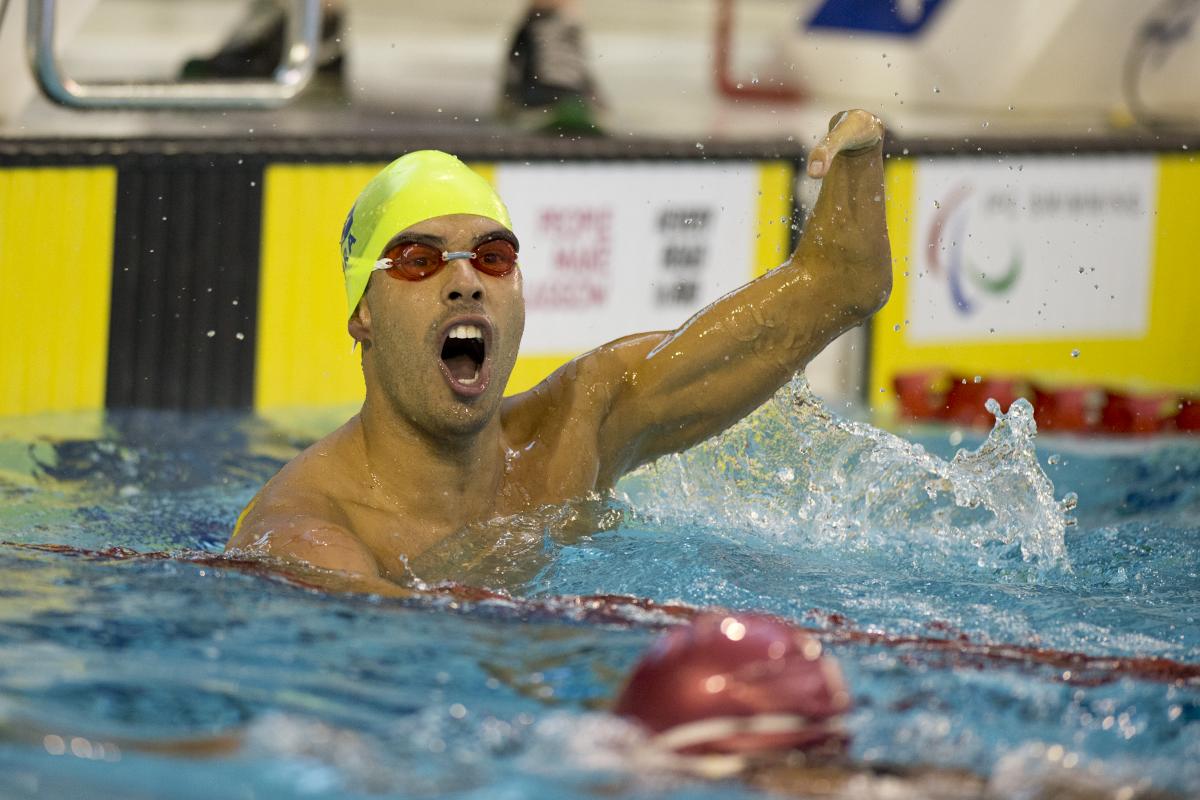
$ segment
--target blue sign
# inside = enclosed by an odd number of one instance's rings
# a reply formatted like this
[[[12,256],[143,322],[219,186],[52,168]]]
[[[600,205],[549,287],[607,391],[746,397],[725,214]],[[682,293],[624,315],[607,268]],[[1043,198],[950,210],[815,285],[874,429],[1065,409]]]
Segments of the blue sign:
[[[946,0],[824,0],[807,24],[809,29],[830,29],[911,37],[920,35],[943,5],[947,4]]]

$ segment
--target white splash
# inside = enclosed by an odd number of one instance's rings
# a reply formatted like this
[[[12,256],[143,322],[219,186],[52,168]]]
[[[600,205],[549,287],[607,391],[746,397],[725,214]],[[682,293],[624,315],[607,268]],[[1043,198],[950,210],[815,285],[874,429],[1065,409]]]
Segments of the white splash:
[[[837,418],[820,404],[800,375],[769,403],[724,433],[680,455],[666,457],[633,474],[620,485],[635,513],[657,521],[754,532],[783,540],[824,542],[837,546],[890,548],[901,542],[942,551],[961,550],[965,544],[979,548],[981,565],[995,557],[996,543],[1008,554],[1017,546],[1020,559],[1044,567],[1066,568],[1064,535],[1075,500],[1072,495],[1056,501],[1053,486],[1035,457],[1033,409],[1027,401],[1017,400],[1005,415],[992,400],[987,407],[996,417],[995,426],[977,451],[961,450],[948,462],[919,445],[867,424]]]

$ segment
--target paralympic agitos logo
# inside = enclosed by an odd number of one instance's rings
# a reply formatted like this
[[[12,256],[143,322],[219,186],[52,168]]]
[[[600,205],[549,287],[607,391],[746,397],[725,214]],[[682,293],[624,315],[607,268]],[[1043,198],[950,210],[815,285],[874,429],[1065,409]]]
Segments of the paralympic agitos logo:
[[[926,244],[926,256],[930,274],[940,278],[944,276],[954,308],[965,317],[973,313],[983,297],[1004,295],[1016,286],[1022,271],[1022,257],[1016,244],[1011,245],[1006,268],[1002,274],[994,275],[984,271],[971,259],[968,250],[968,225],[973,207],[967,202],[974,190],[968,185],[959,185],[940,203],[929,227]]]

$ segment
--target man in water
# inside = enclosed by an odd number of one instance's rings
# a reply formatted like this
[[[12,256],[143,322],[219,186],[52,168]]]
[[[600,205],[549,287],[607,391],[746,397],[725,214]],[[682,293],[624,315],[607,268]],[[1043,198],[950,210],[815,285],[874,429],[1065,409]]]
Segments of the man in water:
[[[809,158],[808,174],[824,184],[795,252],[786,263],[702,310],[676,330],[630,335],[578,357],[525,393],[503,397],[525,324],[521,269],[516,264],[517,240],[502,203],[483,179],[449,155],[428,150],[403,156],[374,178],[359,197],[346,222],[342,246],[350,314],[348,332],[361,347],[367,398],[359,414],[292,460],[263,488],[242,514],[227,549],[278,560],[313,574],[324,586],[403,596],[408,562],[468,526],[609,490],[623,474],[662,455],[677,452],[718,433],[758,407],[837,336],[864,321],[887,301],[891,286],[891,258],[884,214],[882,124],[866,111],[839,114]]]

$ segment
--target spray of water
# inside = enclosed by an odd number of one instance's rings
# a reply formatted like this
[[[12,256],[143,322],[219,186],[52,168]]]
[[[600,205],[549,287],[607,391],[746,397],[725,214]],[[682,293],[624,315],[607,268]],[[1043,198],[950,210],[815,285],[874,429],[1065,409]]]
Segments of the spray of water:
[[[836,418],[812,393],[801,375],[766,405],[724,433],[682,454],[662,458],[624,480],[620,486],[629,505],[650,521],[744,532],[794,543],[889,549],[901,544],[945,552],[976,548],[981,567],[999,558],[1054,569],[1067,569],[1064,536],[1075,497],[1056,500],[1052,483],[1040,467],[1035,451],[1036,428],[1030,403],[1018,399],[1004,415],[993,400],[987,407],[996,417],[995,426],[978,450],[961,450],[948,462],[912,442],[866,424]]]

